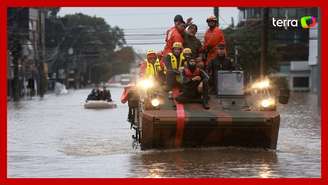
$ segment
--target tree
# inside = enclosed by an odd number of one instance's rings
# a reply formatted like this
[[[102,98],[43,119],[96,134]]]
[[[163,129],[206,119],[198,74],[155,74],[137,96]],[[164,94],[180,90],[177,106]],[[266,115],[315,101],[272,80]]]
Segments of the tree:
[[[134,52],[132,48],[128,48],[123,47],[126,43],[123,30],[117,26],[113,27],[107,24],[103,18],[85,15],[81,13],[69,15],[62,17],[51,16],[48,20],[49,27],[47,34],[47,46],[50,48],[55,48],[53,52],[59,52],[55,57],[49,57],[54,59],[57,67],[60,66],[66,69],[71,67],[69,66],[76,66],[78,67],[77,71],[83,71],[83,68],[89,70],[83,74],[86,79],[90,79],[91,73],[95,73],[99,76],[92,80],[108,80],[107,78],[113,75],[111,71],[120,71],[125,72],[129,70],[129,65],[122,65],[118,67],[118,70],[113,70],[113,66],[117,67],[117,65],[113,65],[114,62],[121,61],[126,61],[130,62],[134,61],[130,54]],[[75,55],[70,57],[67,51],[72,47]],[[54,16],[58,10],[53,10],[53,14]],[[117,56],[117,52],[122,53]]]
[[[130,65],[131,63],[135,62],[135,53],[132,47],[123,47],[123,48],[115,52],[114,56],[115,62],[115,63],[119,65],[113,65],[113,70],[115,74],[112,74],[114,75],[116,74],[129,73]]]
[[[228,56],[235,56],[235,47],[239,48],[238,49],[238,62],[242,67],[246,74],[255,77],[259,76],[260,70],[260,59],[261,43],[260,34],[261,29],[260,24],[255,24],[251,25],[243,25],[245,26],[235,28],[229,27],[224,30],[224,32],[228,50]],[[269,32],[268,60],[266,64],[265,63],[266,68],[265,73],[277,71],[277,64],[281,57],[281,53],[278,50],[277,46],[275,42],[272,38],[271,32]]]
[[[60,7],[55,7],[57,8],[46,8],[46,9],[48,13],[48,17],[56,17],[59,11],[60,11]]]

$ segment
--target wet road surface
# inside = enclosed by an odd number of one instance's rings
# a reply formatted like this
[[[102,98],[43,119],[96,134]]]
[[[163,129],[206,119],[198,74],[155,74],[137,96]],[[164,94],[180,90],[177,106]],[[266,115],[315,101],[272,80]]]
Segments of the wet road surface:
[[[88,110],[83,107],[84,100],[91,89],[71,90],[69,94],[58,96],[52,94],[46,95],[43,101],[36,97],[32,100],[22,101],[18,103],[8,102],[7,114],[8,128],[8,177],[146,177],[264,177],[321,177],[321,122],[316,103],[315,96],[309,93],[296,93],[292,94],[289,104],[278,108],[281,113],[281,120],[277,150],[272,152],[261,149],[251,149],[228,147],[170,150],[160,151],[156,150],[144,151],[133,147],[132,131],[129,124],[126,120],[128,107],[119,102],[122,88],[111,88],[112,96],[119,106],[115,109],[95,110]]]

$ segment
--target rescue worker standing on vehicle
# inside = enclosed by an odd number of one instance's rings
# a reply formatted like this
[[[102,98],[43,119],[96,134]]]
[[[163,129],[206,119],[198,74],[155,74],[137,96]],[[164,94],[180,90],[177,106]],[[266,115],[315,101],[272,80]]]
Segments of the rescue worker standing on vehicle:
[[[214,59],[216,57],[217,53],[217,46],[220,44],[225,44],[225,41],[223,33],[218,26],[217,19],[215,16],[209,16],[206,21],[209,27],[204,36],[203,58],[203,60],[205,63],[205,65],[208,65],[210,61]]]
[[[191,59],[187,64],[184,69],[182,73],[183,78],[182,87],[182,94],[175,98],[177,102],[184,103],[190,103],[201,102],[203,106],[206,110],[210,108],[208,104],[209,97],[208,96],[208,85],[207,83],[209,78],[205,71],[200,69],[197,65],[195,59]]]
[[[209,62],[209,63],[208,67],[207,67],[210,78],[209,84],[210,88],[210,93],[213,94],[218,95],[218,70],[220,70],[231,71],[236,69],[234,64],[231,61],[231,60],[226,57],[225,46],[224,44],[219,44],[216,52],[217,54],[213,60]]]
[[[143,64],[141,64],[140,69],[140,77],[143,78],[152,78],[159,82],[160,84],[164,84],[165,81],[166,69],[165,65],[158,60],[157,53],[153,50],[151,49],[147,51],[147,58]]]
[[[186,27],[186,24],[183,19],[181,15],[176,15],[174,19],[174,27],[170,28],[166,33],[166,37],[165,40],[166,44],[163,51],[163,56],[165,56],[169,53],[172,52],[172,47],[175,42],[179,42],[183,44],[184,41],[183,36],[184,31]],[[189,18],[188,21],[191,21],[191,18]]]
[[[172,53],[168,53],[165,57],[164,60],[167,71],[167,89],[169,92],[169,96],[173,95],[172,94],[172,89],[175,87],[180,87],[181,80],[180,75],[180,69],[182,72],[182,70],[184,66],[184,59],[185,61],[182,51],[183,51],[183,47],[181,42],[175,42],[172,47],[173,48]]]

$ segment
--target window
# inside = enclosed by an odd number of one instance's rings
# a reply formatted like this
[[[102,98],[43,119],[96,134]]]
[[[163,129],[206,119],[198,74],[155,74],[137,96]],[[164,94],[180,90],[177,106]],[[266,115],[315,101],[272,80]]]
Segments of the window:
[[[279,66],[279,72],[281,73],[288,74],[290,70],[290,65],[288,64],[283,64]]]
[[[30,19],[29,22],[29,30],[31,30],[36,31],[37,29],[37,21],[32,19]]]
[[[293,87],[300,88],[309,88],[309,77],[304,77],[305,76],[301,77],[294,77],[293,80]]]
[[[30,19],[29,24],[29,30],[32,30],[33,28],[33,23]]]

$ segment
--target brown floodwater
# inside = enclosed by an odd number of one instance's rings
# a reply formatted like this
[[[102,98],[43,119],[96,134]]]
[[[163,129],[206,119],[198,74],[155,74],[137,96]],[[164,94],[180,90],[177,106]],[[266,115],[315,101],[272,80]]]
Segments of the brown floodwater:
[[[83,101],[91,89],[72,90],[66,95],[57,96],[52,94],[46,95],[42,101],[36,97],[31,100],[25,100],[18,103],[8,102],[7,114],[8,134],[8,177],[15,177],[140,177],[261,177],[265,178],[272,177],[321,177],[321,120],[316,102],[316,96],[309,93],[293,93],[288,105],[280,106],[281,120],[277,150],[251,149],[231,147],[204,148],[169,150],[157,150],[141,151],[138,147],[136,148],[132,138],[133,132],[130,128],[130,124],[126,120],[128,107],[118,102],[122,91],[122,88],[112,88],[111,92],[118,105],[117,109],[97,110],[88,110],[83,108]]]

